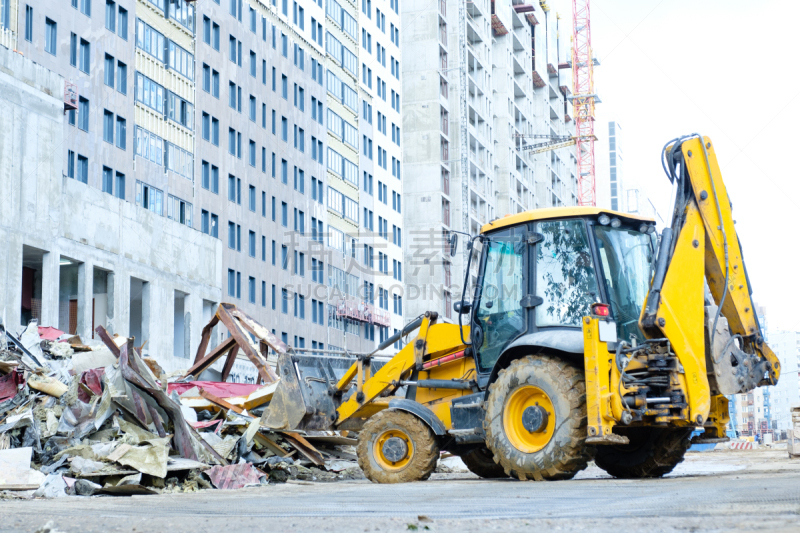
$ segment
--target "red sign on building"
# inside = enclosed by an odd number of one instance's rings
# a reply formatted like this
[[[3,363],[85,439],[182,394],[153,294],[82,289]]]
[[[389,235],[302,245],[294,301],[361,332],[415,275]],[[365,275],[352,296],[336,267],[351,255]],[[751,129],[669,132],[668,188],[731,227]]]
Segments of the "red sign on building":
[[[78,95],[77,86],[74,84],[69,82],[65,82],[64,97],[64,107],[65,111],[78,109]]]

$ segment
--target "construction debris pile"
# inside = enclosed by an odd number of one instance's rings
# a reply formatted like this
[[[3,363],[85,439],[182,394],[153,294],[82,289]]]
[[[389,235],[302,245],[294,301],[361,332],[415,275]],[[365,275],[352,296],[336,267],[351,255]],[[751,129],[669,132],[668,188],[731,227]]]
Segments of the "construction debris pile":
[[[102,327],[96,328],[101,341],[87,341],[51,328],[38,327],[34,321],[17,336],[0,328],[0,494],[8,497],[9,491],[43,498],[70,495],[121,495],[190,492],[202,489],[231,489],[292,479],[322,481],[364,477],[357,465],[353,446],[356,440],[343,433],[270,431],[260,426],[260,413],[271,398],[276,382],[262,386],[180,379],[182,373],[165,374],[153,359],[141,356],[129,338],[110,337]]]

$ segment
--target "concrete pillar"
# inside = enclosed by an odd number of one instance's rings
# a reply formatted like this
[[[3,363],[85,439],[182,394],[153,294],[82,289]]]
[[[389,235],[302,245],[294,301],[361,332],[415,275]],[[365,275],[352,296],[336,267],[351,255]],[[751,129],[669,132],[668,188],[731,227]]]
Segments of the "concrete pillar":
[[[78,270],[78,312],[76,333],[84,340],[92,339],[93,305],[93,273],[94,267],[92,262],[84,262],[79,265]]]
[[[185,345],[187,349],[187,358],[193,361],[199,345],[201,332],[206,323],[203,317],[203,298],[196,294],[188,294],[185,299],[186,319],[185,330],[187,334]]]
[[[59,323],[59,297],[60,275],[60,252],[55,242],[49,251],[43,255],[42,282],[42,317],[40,325],[58,327]]]
[[[22,269],[22,241],[8,233],[0,230],[0,236],[5,243],[3,259],[0,259],[0,285],[3,289],[0,293],[0,321],[12,332],[16,334],[21,324]]]
[[[114,316],[110,318],[113,331],[109,330],[112,334],[116,333],[122,336],[130,337],[130,283],[131,279],[130,275],[118,271],[113,274],[114,282]]]
[[[154,286],[153,282],[144,282],[142,292],[142,338],[134,342],[140,347],[146,340],[148,342],[143,351],[143,355],[150,353],[155,354],[157,351],[156,340],[152,334],[158,325],[151,322],[152,317],[159,317],[158,306],[161,303],[157,297],[159,293]],[[170,318],[170,328],[172,321]]]
[[[107,304],[106,311],[105,326],[108,332],[113,335],[114,332],[117,331],[115,318],[117,315],[116,305],[117,297],[117,278],[121,279],[123,276],[118,276],[112,271],[108,272],[107,283]]]

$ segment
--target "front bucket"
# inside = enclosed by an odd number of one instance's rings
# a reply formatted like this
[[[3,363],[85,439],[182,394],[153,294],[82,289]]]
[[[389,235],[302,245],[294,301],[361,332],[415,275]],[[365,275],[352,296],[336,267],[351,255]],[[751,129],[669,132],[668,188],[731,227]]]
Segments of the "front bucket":
[[[262,426],[278,430],[300,429],[305,430],[331,430],[337,418],[336,410],[338,406],[334,401],[333,393],[339,380],[351,365],[356,362],[356,358],[318,356],[314,355],[299,355],[291,353],[284,353],[278,355],[277,368],[280,381],[271,401],[262,414],[261,421]]]

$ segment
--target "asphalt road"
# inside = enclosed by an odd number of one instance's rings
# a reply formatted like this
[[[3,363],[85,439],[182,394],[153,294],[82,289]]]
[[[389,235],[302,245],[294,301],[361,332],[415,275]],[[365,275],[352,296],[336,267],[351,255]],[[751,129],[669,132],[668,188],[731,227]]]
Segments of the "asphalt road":
[[[671,477],[654,480],[615,480],[592,466],[574,480],[557,482],[485,481],[468,474],[437,474],[427,482],[397,485],[375,485],[363,480],[332,483],[294,483],[231,491],[204,491],[197,493],[131,497],[62,498],[55,500],[0,500],[0,532],[34,532],[50,521],[58,531],[88,533],[106,531],[140,532],[155,531],[185,532],[328,531],[475,531],[589,530],[594,531],[724,531],[739,530],[800,531],[800,460],[790,461],[784,452],[717,452],[690,455]]]

